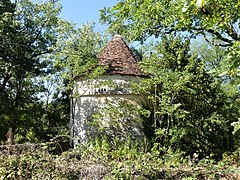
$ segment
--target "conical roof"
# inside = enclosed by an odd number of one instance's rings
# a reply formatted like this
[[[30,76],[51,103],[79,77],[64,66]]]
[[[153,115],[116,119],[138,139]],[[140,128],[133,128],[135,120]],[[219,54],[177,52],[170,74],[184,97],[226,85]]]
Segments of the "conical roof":
[[[108,66],[107,73],[108,74],[120,74],[129,75],[142,76],[143,74],[140,69],[138,62],[136,58],[131,51],[120,35],[115,35],[113,38],[107,45],[103,50],[98,57],[99,63],[100,65],[104,65]]]

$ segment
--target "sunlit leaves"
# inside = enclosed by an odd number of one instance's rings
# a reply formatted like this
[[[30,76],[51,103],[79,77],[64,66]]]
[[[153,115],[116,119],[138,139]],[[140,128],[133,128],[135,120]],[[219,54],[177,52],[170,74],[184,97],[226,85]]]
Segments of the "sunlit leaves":
[[[183,33],[187,36],[194,37],[198,37],[198,35],[204,35],[209,44],[226,47],[224,61],[226,69],[223,71],[234,76],[239,73],[239,59],[237,55],[239,47],[239,43],[240,29],[239,25],[240,15],[240,4],[238,0],[225,0],[221,1],[215,0],[165,0],[161,1],[149,0],[145,1],[123,0],[116,4],[112,9],[106,9],[101,12],[101,21],[108,24],[110,27],[110,31],[114,33],[118,32],[118,33],[122,34],[130,40],[143,42],[151,36],[160,37],[173,32],[178,33]]]
[[[218,156],[225,150],[229,150],[234,147],[229,145],[233,139],[230,123],[236,121],[238,116],[238,111],[231,101],[237,94],[228,95],[221,87],[222,80],[215,75],[207,73],[208,68],[204,59],[190,54],[189,47],[189,41],[179,37],[165,36],[160,43],[154,43],[144,48],[144,57],[142,63],[142,68],[151,78],[143,80],[140,88],[147,94],[154,114],[152,125],[155,133],[156,141],[159,141],[161,145],[170,148],[183,150],[188,154],[195,152],[202,156],[212,153]],[[233,113],[230,117],[227,111],[231,109]],[[226,144],[222,143],[223,139]]]
[[[57,15],[59,14],[61,7],[58,3],[47,2],[36,4],[29,0],[16,1],[16,5],[9,0],[1,1],[0,24],[0,73],[0,124],[2,131],[0,133],[2,140],[8,128],[11,127],[19,133],[27,133],[25,128],[29,127],[38,126],[39,120],[41,116],[41,106],[39,103],[38,94],[44,91],[44,83],[38,83],[42,76],[47,75],[51,70],[51,61],[47,58],[56,42],[56,30],[58,19]]]
[[[74,25],[64,22],[62,27],[58,29],[60,36],[58,39],[55,52],[54,52],[56,59],[54,66],[59,69],[60,72],[63,79],[73,80],[77,76],[82,76],[87,75],[91,72],[96,68],[97,62],[97,56],[103,46],[106,42],[106,37],[98,32],[95,32],[94,27],[94,23],[86,24],[79,28],[75,28]]]

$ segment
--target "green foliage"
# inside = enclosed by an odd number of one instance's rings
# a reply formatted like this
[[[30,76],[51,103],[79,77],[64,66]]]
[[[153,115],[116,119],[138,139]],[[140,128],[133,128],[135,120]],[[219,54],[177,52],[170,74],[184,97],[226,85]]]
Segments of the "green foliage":
[[[216,163],[216,161],[209,156],[203,159],[197,163],[196,160],[198,158],[195,154],[194,158],[187,157],[186,158],[182,152],[174,152],[170,149],[164,149],[165,154],[160,154],[159,144],[155,144],[153,148],[149,149],[147,141],[143,142],[134,143],[130,140],[124,142],[116,138],[112,143],[103,137],[104,138],[97,139],[86,146],[79,146],[75,153],[77,154],[81,154],[83,158],[102,164],[109,168],[109,170],[104,177],[107,179],[178,179],[197,179],[201,178],[205,179],[234,178],[238,179],[239,169],[236,163],[239,163],[239,155],[238,151],[231,154],[225,154],[223,160]]]
[[[149,98],[152,103],[151,108],[154,114],[146,125],[153,124],[152,131],[162,146],[169,146],[175,149],[181,148],[188,154],[192,154],[195,152],[204,156],[213,153],[219,156],[225,151],[234,148],[231,122],[234,127],[235,138],[235,143],[238,144],[239,130],[239,62],[239,1],[231,0],[220,1],[210,0],[170,1],[159,1],[149,0],[143,1],[125,0],[121,0],[112,8],[104,8],[101,12],[101,22],[109,24],[111,32],[120,34],[132,41],[148,42],[147,39],[153,36],[161,38],[162,43],[156,43],[149,48],[150,50],[145,52],[145,57],[142,64],[143,70],[147,73],[152,75],[150,79],[143,82],[141,86],[144,92],[149,93]],[[196,57],[190,55],[189,50],[189,41],[195,38],[198,43],[202,37],[208,42],[193,53]],[[181,39],[177,40],[171,39],[166,42],[166,35],[171,34],[182,34],[190,39],[186,41]],[[208,74],[209,70],[212,74]]]
[[[75,173],[80,169],[77,170],[77,166],[71,167],[72,165],[76,165],[71,158],[66,159],[63,154],[61,157],[56,155],[52,155],[45,151],[39,150],[34,151],[36,152],[27,152],[23,154],[15,155],[11,156],[2,154],[0,156],[0,162],[1,166],[0,169],[0,178],[3,179],[43,179],[41,178],[48,179],[76,179],[79,175]]]
[[[106,24],[110,25],[110,32],[122,34],[131,40],[135,40],[143,42],[149,37],[153,36],[157,37],[172,33],[173,32],[183,32],[191,37],[196,37],[199,35],[203,35],[208,42],[213,45],[226,47],[224,53],[225,51],[224,61],[225,69],[223,72],[232,76],[237,76],[239,80],[239,67],[240,63],[239,58],[239,31],[240,5],[238,0],[225,0],[221,1],[215,0],[191,0],[187,1],[177,0],[165,0],[161,1],[149,0],[142,1],[128,0],[121,0],[112,8],[105,8],[101,10],[101,21]]]
[[[5,136],[9,127],[14,128],[15,140],[20,143],[28,141],[33,142],[48,141],[56,135],[63,134],[67,135],[69,131],[70,111],[70,95],[75,77],[90,74],[92,78],[97,76],[104,71],[100,68],[96,68],[97,63],[96,57],[105,41],[106,37],[102,37],[100,33],[95,32],[93,23],[84,25],[80,28],[77,28],[72,24],[63,20],[58,17],[62,6],[56,1],[50,1],[39,3],[35,3],[30,0],[26,0],[20,1],[15,4],[9,0],[1,1],[0,36],[2,40],[0,47],[0,125],[1,130],[0,134],[0,139],[4,141],[6,138]]]
[[[38,83],[40,78],[48,74],[51,67],[51,62],[47,61],[46,55],[51,52],[51,48],[55,45],[57,36],[56,31],[58,20],[58,16],[61,6],[57,3],[47,2],[38,4],[34,4],[32,1],[28,0],[19,1],[16,5],[9,0],[5,0],[1,1],[0,24],[0,35],[1,39],[0,52],[0,117],[0,124],[1,130],[0,135],[0,139],[5,139],[5,134],[9,127],[13,128],[15,132],[25,136],[30,127],[37,127],[42,114],[41,113],[41,105],[37,102],[39,102],[38,94],[44,91],[44,83]]]
[[[230,151],[234,149],[234,138],[232,134],[233,129],[231,123],[236,121],[239,116],[238,103],[233,100],[238,97],[238,93],[233,93],[227,90],[222,87],[222,80],[215,75],[207,73],[207,68],[205,62],[189,53],[189,40],[185,40],[178,37],[167,36],[162,38],[162,42],[154,44],[146,52],[142,62],[142,68],[147,74],[151,74],[151,78],[144,80],[140,86],[145,93],[147,93],[151,102],[151,108],[154,114],[153,120],[148,121],[152,126],[152,130],[155,134],[155,142],[159,142],[160,146],[170,148],[174,150],[182,150],[188,155],[198,154],[201,158],[214,153],[214,157],[221,157],[222,153],[226,151]]]
[[[56,61],[54,64],[57,69],[63,71],[62,77],[66,79],[71,80],[78,76],[82,76],[87,75],[95,69],[97,64],[97,56],[100,52],[101,49],[106,42],[106,36],[102,35],[98,32],[95,32],[94,27],[94,23],[85,24],[81,27],[76,29],[74,26],[68,23],[63,24],[64,27],[58,29],[60,33],[61,31],[61,35],[58,39],[57,46],[56,48],[58,49],[55,54],[56,56]]]
[[[161,42],[153,44],[143,50],[142,69],[151,77],[142,81],[140,88],[136,90],[148,96],[149,109],[141,109],[124,101],[114,107],[106,108],[101,113],[96,113],[93,125],[100,129],[101,134],[108,138],[98,138],[86,145],[60,155],[52,155],[44,151],[28,152],[16,155],[8,155],[0,151],[0,179],[72,179],[83,178],[88,171],[85,166],[93,168],[100,167],[104,169],[99,175],[111,179],[174,179],[195,179],[204,178],[216,179],[233,176],[237,178],[239,159],[239,150],[230,154],[225,153],[235,149],[235,144],[239,144],[239,68],[239,2],[233,0],[215,1],[201,0],[193,1],[158,1],[148,0],[142,1],[122,0],[112,9],[102,9],[102,21],[109,23],[112,32],[121,34],[129,39],[143,42],[152,35],[161,36]],[[71,94],[77,96],[72,90],[75,78],[83,77],[96,78],[104,73],[104,68],[97,66],[97,55],[108,39],[106,35],[95,32],[93,23],[87,24],[77,28],[72,24],[58,18],[61,7],[58,3],[50,1],[45,3],[35,4],[29,0],[23,0],[16,4],[8,0],[2,0],[0,4],[0,120],[0,140],[4,140],[7,129],[12,126],[15,131],[15,141],[20,142],[28,141],[33,142],[56,140],[59,134],[69,135],[68,130]],[[119,133],[126,134],[133,124],[141,122],[139,111],[146,117],[144,123],[145,128],[149,133],[151,142],[145,142],[132,141],[130,137],[118,136]],[[191,54],[189,48],[191,39],[169,36],[172,32],[176,34],[184,32],[185,36],[193,38],[202,35],[210,45],[202,47],[203,49]],[[112,140],[101,121],[107,115],[111,121],[107,130],[115,129],[109,132]],[[134,119],[126,123],[118,122],[118,118]],[[216,162],[216,158],[223,158],[223,160]]]
[[[0,179],[80,179],[163,179],[232,179],[238,179],[240,171],[239,166],[239,150],[231,154],[224,154],[223,160],[216,162],[210,157],[203,159],[197,163],[192,159],[185,158],[182,153],[175,153],[174,155],[170,149],[164,154],[159,154],[158,146],[157,144],[154,148],[147,152],[147,145],[142,142],[136,144],[129,141],[124,142],[115,139],[115,141],[110,143],[104,138],[94,140],[88,145],[81,145],[78,149],[64,152],[60,154],[56,155],[51,154],[42,148],[36,149],[34,151],[26,150],[22,153],[13,155],[5,154],[1,151],[0,156]]]

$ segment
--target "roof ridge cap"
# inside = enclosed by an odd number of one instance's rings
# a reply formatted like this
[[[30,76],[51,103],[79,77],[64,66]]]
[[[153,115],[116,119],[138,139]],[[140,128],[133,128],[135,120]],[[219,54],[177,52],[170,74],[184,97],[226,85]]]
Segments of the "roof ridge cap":
[[[116,33],[113,37],[113,39],[117,38],[121,38],[122,39],[121,35],[117,34]]]

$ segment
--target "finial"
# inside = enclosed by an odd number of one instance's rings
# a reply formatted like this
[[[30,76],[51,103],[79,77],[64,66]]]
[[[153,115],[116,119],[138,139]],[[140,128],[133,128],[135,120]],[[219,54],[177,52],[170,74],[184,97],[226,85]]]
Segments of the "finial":
[[[122,37],[118,34],[117,34],[113,36],[114,40],[116,38],[120,38]]]

